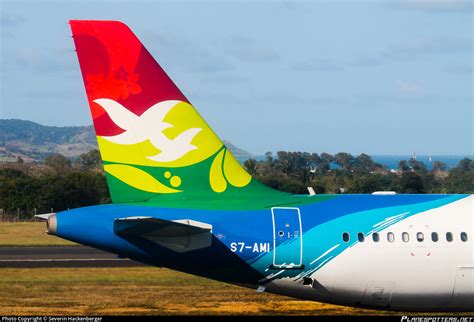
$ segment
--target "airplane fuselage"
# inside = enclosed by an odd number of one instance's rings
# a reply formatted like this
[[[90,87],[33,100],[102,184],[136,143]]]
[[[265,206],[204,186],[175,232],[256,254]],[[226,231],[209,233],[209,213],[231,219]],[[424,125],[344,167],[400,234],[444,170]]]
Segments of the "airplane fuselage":
[[[169,268],[221,281],[299,298],[352,306],[397,310],[432,311],[474,311],[474,269],[473,224],[474,195],[319,195],[315,196],[294,196],[295,200],[282,205],[270,205],[256,209],[235,210],[171,208],[152,203],[114,204],[75,209],[57,214],[49,230],[58,236],[152,265]],[[199,246],[199,240],[183,240],[183,248],[179,251],[166,246],[165,242],[144,236],[131,240],[120,237],[114,230],[114,221],[124,217],[149,217],[172,221],[192,220],[212,226],[210,245]]]
[[[165,267],[221,281],[300,298],[347,305],[399,310],[474,310],[473,195],[292,195],[271,189],[257,181],[239,162],[164,71],[128,26],[118,21],[71,20],[70,24],[103,164],[112,204],[72,210],[48,217],[49,233],[152,265]]]

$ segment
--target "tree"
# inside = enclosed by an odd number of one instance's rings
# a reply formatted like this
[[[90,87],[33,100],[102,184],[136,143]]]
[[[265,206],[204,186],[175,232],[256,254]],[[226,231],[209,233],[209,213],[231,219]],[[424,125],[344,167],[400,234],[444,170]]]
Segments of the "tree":
[[[342,186],[348,193],[371,193],[375,191],[390,190],[402,193],[474,193],[474,161],[468,158],[461,160],[457,166],[448,171],[443,170],[446,166],[440,162],[433,162],[433,171],[427,172],[425,165],[415,160],[402,160],[399,164],[402,174],[385,171],[372,171],[382,166],[377,164],[365,153],[354,158],[349,153],[338,153],[337,157],[339,162],[353,171],[335,169],[331,171],[331,162],[335,162],[335,157],[327,153],[318,154],[314,153],[279,151],[275,157],[268,152],[266,160],[258,161],[251,159],[246,161],[244,165],[248,172],[257,179],[275,189],[292,193],[308,194],[307,187],[312,186],[317,193],[339,193]],[[56,171],[44,171],[45,166],[39,166],[35,171],[33,166],[21,166],[12,162],[10,168],[3,166],[0,170],[0,207],[8,212],[15,211],[18,207],[21,213],[31,213],[33,208],[37,208],[38,212],[49,212],[51,207],[58,211],[77,207],[110,202],[109,195],[104,174],[96,169],[101,160],[97,150],[83,154],[78,160],[76,168],[71,167],[69,160],[61,155],[47,157],[44,163]]]
[[[369,155],[363,153],[361,154],[355,158],[354,163],[354,170],[358,172],[361,172],[366,173],[372,171],[376,168],[381,166],[376,164]]]
[[[474,160],[467,158],[465,158],[460,161],[456,167],[451,170],[448,176],[445,181],[445,186],[448,193],[474,193]]]
[[[401,172],[410,171],[410,166],[409,166],[407,161],[405,160],[401,160],[399,163],[399,170],[403,171]]]
[[[311,155],[309,153],[297,152],[293,152],[277,151],[277,159],[273,162],[276,170],[295,178],[305,184],[309,181],[311,173],[310,171],[312,168],[313,163]]]
[[[461,160],[460,160],[456,168],[463,172],[470,172],[474,171],[474,160],[473,160],[469,158],[465,158]]]
[[[340,165],[342,169],[349,170],[351,170],[355,161],[354,157],[351,154],[343,152],[342,152],[335,154],[334,158],[336,163],[336,164]]]
[[[266,152],[265,154],[265,158],[267,162],[271,163],[273,161],[273,157],[272,152]]]
[[[257,173],[257,161],[254,159],[249,159],[245,161],[243,165],[250,175],[256,175]]]
[[[459,171],[454,171],[452,170],[449,175],[445,180],[445,187],[447,193],[459,193],[474,194],[474,172],[467,172],[463,173]]]
[[[44,159],[44,164],[52,168],[58,173],[64,173],[70,170],[71,168],[71,161],[62,155],[60,154],[56,154],[49,156]]]
[[[6,180],[14,179],[19,178],[24,178],[29,177],[22,171],[17,169],[9,168],[0,168],[0,182],[3,183],[5,179]]]
[[[290,178],[283,174],[279,175],[274,173],[263,177],[259,177],[259,180],[266,185],[272,188],[282,191],[292,193],[304,194],[308,193],[306,186],[297,180]]]
[[[320,164],[320,168],[323,173],[329,171],[331,167],[330,167],[332,162],[334,162],[334,156],[333,156],[330,154],[324,152],[320,154],[321,161]]]
[[[419,174],[426,175],[428,171],[427,167],[426,166],[424,163],[413,158],[412,157],[409,161],[411,168],[414,172]]]
[[[79,162],[79,167],[84,170],[98,169],[102,166],[101,157],[99,151],[98,152],[97,148],[86,153],[81,154],[79,157],[78,164]]]
[[[432,171],[445,171],[446,169],[446,164],[442,162],[438,161],[434,161],[436,162],[433,162],[432,167]]]
[[[401,191],[403,193],[423,193],[426,191],[425,190],[422,179],[419,175],[413,172],[404,172],[401,177],[400,181]]]
[[[365,174],[355,178],[350,183],[348,187],[348,192],[353,193],[372,193],[376,191],[384,191],[393,190],[393,176],[388,175],[374,174]]]

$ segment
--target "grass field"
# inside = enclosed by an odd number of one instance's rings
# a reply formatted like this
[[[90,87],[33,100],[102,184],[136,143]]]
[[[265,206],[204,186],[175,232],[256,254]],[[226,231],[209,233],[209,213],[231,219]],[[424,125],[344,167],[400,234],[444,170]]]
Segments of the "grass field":
[[[54,236],[45,234],[46,226],[45,222],[17,222],[13,223],[9,222],[0,222],[0,246],[47,246],[70,245],[76,245],[76,244]]]
[[[237,314],[262,315],[402,315],[402,312],[389,312],[351,308],[308,301],[302,301],[287,297],[265,293],[257,293],[253,290],[222,283],[166,269],[151,267],[135,267],[131,268],[33,268],[29,269],[0,268],[0,315],[228,315]],[[44,234],[44,223],[0,223],[0,246],[14,245],[18,246],[51,245],[72,245],[72,243]]]
[[[0,315],[172,315],[210,315],[248,314],[252,315],[267,314],[330,315],[351,314],[392,314],[379,311],[356,309],[307,301],[301,301],[286,297],[264,293],[257,293],[252,290],[209,280],[165,269],[149,267],[137,267],[135,268],[66,268],[0,269]]]
[[[0,315],[157,315],[192,314],[196,315],[223,314],[381,314],[377,311],[353,309],[315,302],[301,301],[276,295],[256,293],[255,291],[165,269],[150,267],[137,267],[133,268],[64,268],[0,269]],[[45,222],[27,222],[13,223],[1,222],[0,227],[0,246],[37,246],[74,245],[74,243],[45,234]]]

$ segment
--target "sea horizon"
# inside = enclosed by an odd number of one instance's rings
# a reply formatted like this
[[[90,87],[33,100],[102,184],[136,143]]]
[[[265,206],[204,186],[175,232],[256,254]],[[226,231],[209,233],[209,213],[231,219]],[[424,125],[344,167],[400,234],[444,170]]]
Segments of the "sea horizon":
[[[446,166],[447,171],[448,170],[457,166],[460,160],[467,158],[474,159],[474,155],[415,155],[416,160],[423,163],[430,171],[432,168],[432,164],[437,161],[443,162]],[[389,169],[398,169],[398,165],[401,160],[409,160],[414,156],[411,154],[390,154],[384,155],[380,154],[376,155],[372,155],[368,154],[372,159],[373,161],[382,165]],[[244,162],[249,159],[254,159],[258,161],[262,161],[266,159],[264,155],[256,155],[258,156],[246,157],[242,157],[238,158],[240,162]]]

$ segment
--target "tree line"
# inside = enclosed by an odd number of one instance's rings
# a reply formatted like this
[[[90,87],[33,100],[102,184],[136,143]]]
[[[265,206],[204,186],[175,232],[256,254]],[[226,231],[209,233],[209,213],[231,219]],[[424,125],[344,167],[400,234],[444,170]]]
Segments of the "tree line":
[[[264,160],[248,159],[243,165],[254,178],[271,187],[283,191],[304,194],[308,193],[307,187],[313,187],[316,193],[371,193],[375,191],[394,191],[398,193],[474,193],[474,161],[468,158],[461,160],[457,166],[448,171],[442,162],[434,162],[431,170],[415,159],[401,160],[396,171],[390,170],[375,162],[366,153],[355,156],[348,153],[338,153],[334,155],[326,153],[285,152],[280,150],[276,155],[267,152]],[[59,154],[46,157],[41,164],[25,163],[21,161],[14,163],[3,163],[0,169],[0,208],[5,213],[17,213],[30,216],[33,212],[42,213],[57,211],[98,204],[111,203],[99,153],[96,149],[79,156],[78,160],[72,161]]]
[[[59,154],[46,157],[41,164],[32,164],[24,163],[21,159],[16,163],[4,163],[0,169],[0,209],[7,214],[18,213],[24,216],[34,214],[48,213],[52,210],[59,211],[80,207],[111,202],[98,151],[93,150],[83,154],[74,162]]]
[[[265,154],[265,160],[259,161],[252,159],[245,161],[244,165],[248,172],[258,180],[271,187],[280,190],[293,193],[307,193],[307,187],[312,187],[317,194],[350,193],[371,193],[375,191],[394,191],[398,193],[474,193],[474,161],[468,158],[460,160],[457,166],[448,171],[445,164],[439,161],[433,162],[431,171],[427,168],[425,164],[413,158],[409,160],[400,160],[398,169],[389,169],[373,161],[369,155],[363,154],[356,156],[343,152],[333,155],[326,153],[285,152],[280,150],[275,156],[271,153]]]

